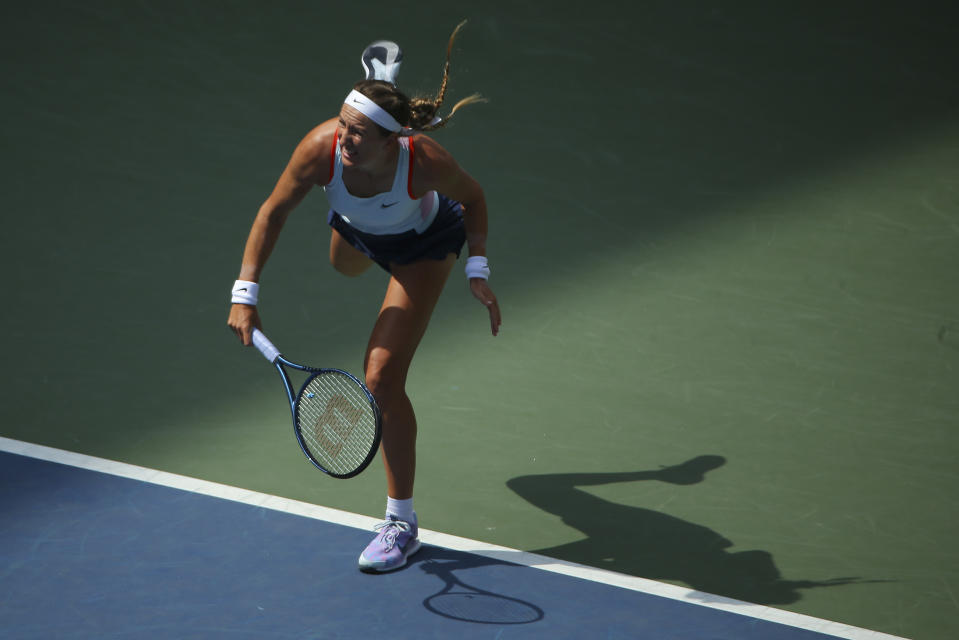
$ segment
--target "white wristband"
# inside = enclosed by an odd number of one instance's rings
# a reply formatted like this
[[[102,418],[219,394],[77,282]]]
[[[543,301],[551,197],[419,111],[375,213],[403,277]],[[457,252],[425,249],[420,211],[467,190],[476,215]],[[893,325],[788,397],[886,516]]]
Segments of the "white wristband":
[[[243,304],[256,306],[258,299],[258,295],[259,285],[254,282],[242,280],[237,280],[233,286],[231,302],[234,304]]]
[[[481,278],[485,280],[489,278],[490,273],[490,269],[488,265],[488,259],[484,256],[470,256],[466,262],[465,271],[467,278]]]

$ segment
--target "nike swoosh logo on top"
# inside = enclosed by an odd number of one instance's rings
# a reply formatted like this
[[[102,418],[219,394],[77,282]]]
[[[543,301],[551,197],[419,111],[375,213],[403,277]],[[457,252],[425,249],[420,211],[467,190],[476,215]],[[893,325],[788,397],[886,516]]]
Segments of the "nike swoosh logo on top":
[[[381,204],[381,208],[386,208],[391,207],[399,203],[400,202],[394,202],[392,203],[387,204],[385,203]]]

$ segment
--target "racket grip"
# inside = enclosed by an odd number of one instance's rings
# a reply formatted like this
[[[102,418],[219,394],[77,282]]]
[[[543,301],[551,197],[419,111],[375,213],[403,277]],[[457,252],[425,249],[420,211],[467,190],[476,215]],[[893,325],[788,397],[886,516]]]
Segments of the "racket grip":
[[[266,359],[272,363],[279,357],[280,353],[270,340],[258,328],[253,328],[252,339],[253,344],[261,353]]]

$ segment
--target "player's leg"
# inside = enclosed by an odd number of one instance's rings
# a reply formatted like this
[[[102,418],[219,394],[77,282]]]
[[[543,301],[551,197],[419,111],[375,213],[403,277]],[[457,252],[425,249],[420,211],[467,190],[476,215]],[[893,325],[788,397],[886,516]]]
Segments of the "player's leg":
[[[407,557],[419,548],[416,519],[411,504],[415,476],[417,423],[412,405],[406,393],[406,381],[413,356],[427,328],[430,318],[454,263],[456,257],[451,254],[445,261],[426,260],[407,265],[396,265],[368,345],[365,364],[366,381],[382,412],[383,424],[381,452],[386,473],[388,497],[392,503],[409,505],[407,514],[389,514],[380,533],[361,555],[360,565],[364,570],[387,571],[404,565]]]
[[[383,413],[383,451],[390,496],[399,499],[412,497],[415,463],[416,420],[405,387],[407,376],[413,356],[425,332],[432,314],[456,258],[451,254],[445,261],[426,260],[407,265],[396,265],[368,346],[364,366],[367,382]]]
[[[330,250],[329,255],[332,266],[339,272],[348,276],[355,277],[365,272],[373,263],[369,257],[354,247],[335,229],[331,229]]]

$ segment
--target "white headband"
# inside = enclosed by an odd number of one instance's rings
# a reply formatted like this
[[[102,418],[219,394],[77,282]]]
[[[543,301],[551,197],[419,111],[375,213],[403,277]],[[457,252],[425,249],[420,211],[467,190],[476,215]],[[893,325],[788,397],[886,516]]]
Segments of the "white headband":
[[[390,131],[399,133],[405,128],[397,122],[395,118],[366,96],[355,90],[352,90],[345,99],[344,103],[355,109],[380,126]]]
[[[411,136],[418,132],[413,129],[400,125],[395,118],[369,98],[356,90],[352,90],[347,96],[343,103],[358,111],[380,126],[390,131],[398,133],[401,136]],[[429,125],[435,125],[443,120],[439,117],[434,117]]]

